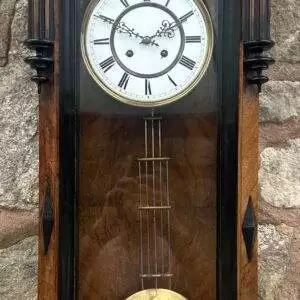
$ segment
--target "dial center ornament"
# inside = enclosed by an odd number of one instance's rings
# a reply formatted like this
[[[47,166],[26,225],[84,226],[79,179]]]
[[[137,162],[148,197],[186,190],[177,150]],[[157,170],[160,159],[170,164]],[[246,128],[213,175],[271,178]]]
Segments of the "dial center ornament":
[[[112,53],[116,61],[127,73],[140,78],[154,78],[167,74],[177,64],[182,55],[185,44],[185,34],[181,22],[173,12],[165,6],[154,2],[142,2],[137,4],[130,6],[122,12],[114,22],[110,40]],[[136,49],[134,57],[129,59],[125,54],[128,48]],[[162,49],[171,53],[162,60]],[[161,30],[168,26],[169,32]],[[150,22],[144,20],[149,20],[149,16],[154,19]]]
[[[131,0],[94,0],[89,4],[84,17],[81,38],[81,45],[84,61],[89,72],[99,86],[114,98],[130,105],[150,107],[158,106],[173,102],[187,95],[197,84],[205,73],[211,58],[213,46],[213,34],[212,23],[208,11],[202,2],[191,0],[155,0],[151,1]]]

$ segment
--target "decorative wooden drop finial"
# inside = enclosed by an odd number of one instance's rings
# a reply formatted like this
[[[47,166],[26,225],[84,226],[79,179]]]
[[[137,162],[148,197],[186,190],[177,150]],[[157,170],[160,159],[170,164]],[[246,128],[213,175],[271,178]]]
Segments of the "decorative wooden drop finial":
[[[244,63],[247,74],[247,82],[251,84],[256,84],[258,87],[258,91],[261,92],[261,88],[264,83],[268,82],[269,78],[263,74],[263,70],[267,70],[270,64],[274,63],[274,59],[272,57],[264,55],[265,51],[269,50],[274,46],[274,42],[270,38],[270,25],[269,0],[243,0],[243,38],[245,50],[245,58]]]
[[[53,13],[53,0],[47,2],[48,6],[45,5],[45,0],[29,0],[28,7],[28,39],[24,43],[30,50],[34,50],[36,53],[35,55],[31,55],[25,58],[24,61],[29,64],[32,68],[36,70],[36,75],[32,76],[31,80],[37,83],[38,87],[38,93],[41,94],[41,85],[49,80],[49,74],[52,70],[53,61],[52,56],[54,43],[53,42],[54,31],[53,20],[49,17],[46,21],[45,15],[46,9],[49,13]],[[50,24],[45,24],[48,22]]]

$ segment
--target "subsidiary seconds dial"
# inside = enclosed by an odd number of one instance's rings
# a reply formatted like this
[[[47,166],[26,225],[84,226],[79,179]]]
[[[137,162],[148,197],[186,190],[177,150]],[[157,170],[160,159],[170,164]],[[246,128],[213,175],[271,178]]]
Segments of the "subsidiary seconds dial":
[[[91,2],[86,11],[83,24],[81,43],[83,56],[87,69],[98,84],[113,97],[128,104],[139,106],[153,107],[169,103],[179,99],[191,91],[201,79],[207,68],[212,54],[213,40],[212,24],[207,10],[202,2],[191,0],[97,0]]]

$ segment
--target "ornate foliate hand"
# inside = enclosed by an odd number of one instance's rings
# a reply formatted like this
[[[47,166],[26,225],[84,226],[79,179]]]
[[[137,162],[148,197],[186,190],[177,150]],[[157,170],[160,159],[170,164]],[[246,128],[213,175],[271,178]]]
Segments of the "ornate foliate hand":
[[[137,31],[136,33],[134,28],[132,28],[128,27],[125,23],[126,22],[120,22],[119,24],[115,24],[115,20],[112,19],[105,16],[99,15],[96,16],[101,19],[104,22],[111,24],[116,28],[117,32],[122,33],[128,33],[130,37],[134,36],[132,37],[140,38],[141,40],[140,44],[152,45],[153,46],[154,45],[158,47],[160,45],[154,41],[151,37],[145,36],[140,35]]]
[[[162,37],[162,36],[170,38],[173,38],[175,35],[175,30],[178,29],[178,24],[175,22],[170,22],[167,20],[163,20],[162,22],[162,26],[157,31],[155,35],[151,36],[151,38],[158,37]]]
[[[136,30],[133,28],[130,29],[125,23],[126,22],[120,22],[120,23],[115,25],[117,30],[117,32],[122,33],[128,33],[130,37],[134,36],[134,37],[142,39],[145,38],[138,33],[134,31]]]

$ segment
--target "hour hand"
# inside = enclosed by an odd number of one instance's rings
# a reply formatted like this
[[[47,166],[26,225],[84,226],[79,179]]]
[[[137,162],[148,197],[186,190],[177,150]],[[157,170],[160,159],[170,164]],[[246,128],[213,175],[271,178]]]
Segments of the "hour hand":
[[[162,23],[161,27],[158,29],[155,35],[151,36],[151,38],[158,37],[162,37],[162,36],[170,38],[172,38],[175,36],[175,32],[174,31],[178,28],[178,24],[175,22],[171,22],[167,20],[163,20]]]
[[[105,16],[101,15],[96,15],[94,16],[100,19],[104,21],[102,22],[110,23],[108,24],[112,24],[116,21],[115,20]]]

